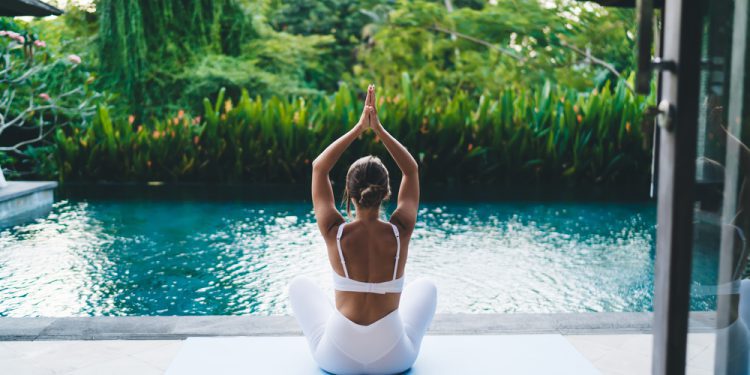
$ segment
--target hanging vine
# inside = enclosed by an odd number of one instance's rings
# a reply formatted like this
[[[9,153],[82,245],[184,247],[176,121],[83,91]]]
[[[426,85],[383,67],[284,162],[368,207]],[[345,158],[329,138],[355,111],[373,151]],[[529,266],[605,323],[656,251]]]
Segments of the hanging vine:
[[[106,85],[119,91],[137,115],[147,115],[146,108],[156,110],[173,101],[183,88],[179,78],[184,69],[191,66],[196,58],[208,54],[216,54],[234,56],[239,55],[243,41],[252,34],[252,25],[244,10],[235,0],[205,0],[193,1],[171,0],[158,1],[140,0],[103,0],[98,4],[100,34],[99,51],[102,74]]]

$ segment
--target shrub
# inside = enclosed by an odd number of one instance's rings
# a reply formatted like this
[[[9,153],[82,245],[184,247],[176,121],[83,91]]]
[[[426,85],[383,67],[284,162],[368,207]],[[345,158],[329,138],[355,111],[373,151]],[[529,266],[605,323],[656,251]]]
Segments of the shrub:
[[[647,182],[650,158],[641,129],[642,111],[647,99],[633,95],[623,83],[586,93],[546,85],[538,90],[506,90],[496,97],[482,97],[477,101],[460,91],[450,98],[431,98],[429,93],[411,91],[410,76],[403,74],[402,92],[379,93],[379,112],[384,126],[410,150],[420,163],[423,180],[451,184],[476,183],[514,183],[529,182],[600,183]],[[181,111],[169,118],[154,120],[144,125],[134,123],[134,117],[111,119],[106,107],[99,108],[92,126],[86,129],[59,129],[54,137],[57,150],[56,165],[60,180],[150,181],[291,182],[308,181],[310,173],[310,163],[325,147],[355,124],[361,112],[361,101],[345,84],[334,95],[313,101],[302,98],[252,98],[245,90],[237,102],[225,100],[223,89],[213,102],[205,98],[203,116],[192,116]],[[385,149],[369,132],[343,156],[333,177],[342,176],[347,165],[362,154],[378,154],[388,160]]]

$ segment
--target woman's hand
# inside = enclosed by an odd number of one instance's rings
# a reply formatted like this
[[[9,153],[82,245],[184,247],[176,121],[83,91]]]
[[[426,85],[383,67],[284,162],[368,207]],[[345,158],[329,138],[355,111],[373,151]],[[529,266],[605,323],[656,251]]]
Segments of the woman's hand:
[[[367,95],[368,101],[366,101],[366,107],[368,111],[369,116],[368,117],[369,122],[368,125],[376,134],[379,134],[381,129],[382,129],[382,125],[379,120],[377,113],[376,103],[375,86],[371,84],[368,88],[368,93]]]
[[[365,102],[361,116],[356,126],[360,133],[364,132],[368,128],[370,128],[370,119],[371,109],[369,104],[372,100],[372,96],[374,87],[374,85],[369,85],[368,88],[366,97]]]

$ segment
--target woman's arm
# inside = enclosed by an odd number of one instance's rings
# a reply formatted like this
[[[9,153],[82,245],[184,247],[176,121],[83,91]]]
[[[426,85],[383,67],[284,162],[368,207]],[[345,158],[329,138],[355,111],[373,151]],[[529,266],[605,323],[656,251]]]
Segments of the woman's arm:
[[[327,235],[332,228],[344,221],[343,217],[336,208],[334,196],[328,174],[348,146],[368,127],[367,104],[370,100],[370,93],[369,89],[365,102],[366,104],[359,121],[354,127],[327,147],[312,163],[312,197],[315,216],[320,230],[323,235]]]
[[[415,226],[419,201],[419,184],[418,165],[416,161],[404,146],[384,129],[378,118],[375,106],[375,97],[374,86],[371,86],[368,90],[369,103],[367,107],[370,112],[370,126],[380,139],[402,172],[402,177],[397,200],[397,207],[391,217],[391,221],[400,226],[404,230],[411,232]]]

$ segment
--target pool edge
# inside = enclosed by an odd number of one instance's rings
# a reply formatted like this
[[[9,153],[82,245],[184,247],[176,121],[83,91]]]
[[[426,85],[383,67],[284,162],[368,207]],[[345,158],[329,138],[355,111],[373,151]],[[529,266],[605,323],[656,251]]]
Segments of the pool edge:
[[[109,317],[45,317],[23,318],[0,317],[0,341],[65,340],[173,340],[191,337],[230,336],[296,336],[302,334],[293,316],[248,316],[167,316]],[[650,333],[653,313],[559,313],[555,314],[437,314],[428,333],[436,335],[479,334],[536,334],[555,333],[567,335],[598,334]],[[711,332],[715,326],[714,312],[690,312],[690,332]]]

